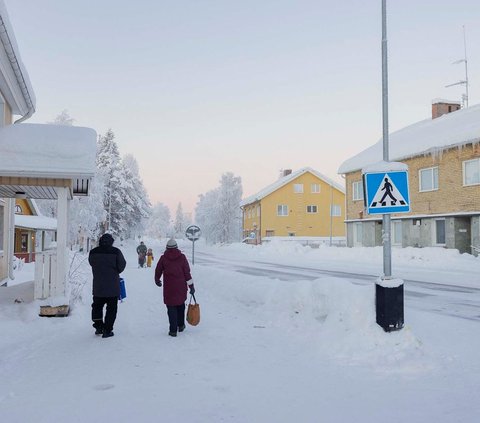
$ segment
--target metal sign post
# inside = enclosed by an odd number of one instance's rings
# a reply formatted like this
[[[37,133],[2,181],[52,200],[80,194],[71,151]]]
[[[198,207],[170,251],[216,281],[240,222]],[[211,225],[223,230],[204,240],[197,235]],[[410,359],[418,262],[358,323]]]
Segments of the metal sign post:
[[[186,228],[185,235],[191,242],[192,240],[192,263],[194,266],[194,255],[195,251],[194,247],[195,245],[195,241],[199,239],[201,234],[201,230],[198,226],[194,225],[190,225],[190,226]]]
[[[408,184],[408,166],[402,163],[389,163],[389,136],[388,113],[388,78],[387,37],[386,0],[382,0],[382,111],[383,133],[383,161],[362,169],[364,185],[365,209],[368,214],[382,214],[383,272],[383,276],[376,281],[376,295],[375,299],[376,311],[376,322],[387,332],[398,330],[404,327],[404,291],[403,280],[392,278],[391,247],[391,223],[390,214],[410,211]]]
[[[383,133],[383,160],[388,163],[389,159],[389,133],[388,110],[388,67],[387,44],[387,29],[386,6],[386,0],[382,0],[382,111]],[[390,214],[384,214],[382,219],[383,223],[383,262],[384,276],[387,280],[391,278],[391,241]]]

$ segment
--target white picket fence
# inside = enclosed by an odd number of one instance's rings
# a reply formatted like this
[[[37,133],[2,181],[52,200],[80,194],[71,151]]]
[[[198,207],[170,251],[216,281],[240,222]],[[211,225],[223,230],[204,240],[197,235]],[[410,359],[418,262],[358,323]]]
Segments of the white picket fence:
[[[34,299],[45,299],[55,294],[53,291],[56,285],[56,276],[57,258],[56,251],[44,251],[36,254],[35,263],[34,295]]]

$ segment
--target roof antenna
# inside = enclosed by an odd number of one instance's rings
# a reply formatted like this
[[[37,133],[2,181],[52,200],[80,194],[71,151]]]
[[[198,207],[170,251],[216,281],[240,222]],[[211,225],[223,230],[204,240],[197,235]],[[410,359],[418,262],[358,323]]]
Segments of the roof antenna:
[[[468,108],[469,95],[469,91],[468,68],[467,54],[466,41],[466,34],[465,27],[463,24],[464,51],[464,58],[456,61],[451,64],[458,64],[465,63],[465,79],[452,84],[447,85],[444,87],[450,87],[458,85],[465,85],[465,92],[462,96],[462,108]]]

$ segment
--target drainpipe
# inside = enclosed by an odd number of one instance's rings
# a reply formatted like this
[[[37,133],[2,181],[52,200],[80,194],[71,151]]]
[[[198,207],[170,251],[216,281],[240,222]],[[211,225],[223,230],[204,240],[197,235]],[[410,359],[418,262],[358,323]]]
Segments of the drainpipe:
[[[0,16],[0,40],[5,50],[16,78],[18,84],[20,88],[28,109],[26,114],[13,123],[20,123],[30,118],[35,111],[35,107],[34,102],[29,92],[27,83],[21,70],[21,66],[17,57],[2,16]]]
[[[15,198],[10,198],[6,201],[8,201],[8,232],[6,253],[7,253],[8,272],[8,276],[10,280],[14,280],[15,278],[13,271],[14,245],[15,223]]]

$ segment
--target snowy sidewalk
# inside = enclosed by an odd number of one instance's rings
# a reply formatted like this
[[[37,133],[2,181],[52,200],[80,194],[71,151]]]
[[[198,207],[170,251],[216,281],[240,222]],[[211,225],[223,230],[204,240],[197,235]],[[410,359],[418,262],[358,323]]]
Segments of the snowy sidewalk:
[[[408,326],[398,333],[386,334],[374,323],[373,297],[370,287],[358,286],[333,278],[310,281],[285,282],[197,265],[192,269],[203,319],[198,327],[189,327],[176,338],[167,337],[168,321],[161,291],[153,282],[153,269],[137,269],[134,250],[129,247],[124,249],[128,264],[125,274],[128,299],[120,304],[114,338],[95,337],[91,326],[89,286],[83,302],[74,308],[70,317],[63,319],[38,318],[35,303],[10,304],[0,307],[0,331],[2,338],[0,349],[0,420],[12,422],[48,422],[60,419],[76,422],[114,420],[121,422],[166,422],[170,421],[263,423],[320,422],[476,422],[480,417],[480,367],[477,357],[480,340],[472,335],[478,332],[478,323],[420,312],[408,314]]]

